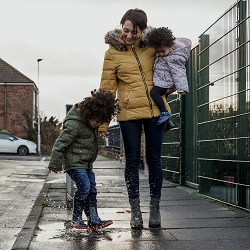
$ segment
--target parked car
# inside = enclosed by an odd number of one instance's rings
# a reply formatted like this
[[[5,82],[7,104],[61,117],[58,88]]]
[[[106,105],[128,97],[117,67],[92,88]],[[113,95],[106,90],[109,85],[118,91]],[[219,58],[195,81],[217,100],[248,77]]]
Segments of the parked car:
[[[0,153],[13,153],[17,154],[21,156],[24,156],[29,154],[33,154],[37,153],[37,147],[36,143],[33,142],[28,140],[22,139],[6,132],[0,132]]]

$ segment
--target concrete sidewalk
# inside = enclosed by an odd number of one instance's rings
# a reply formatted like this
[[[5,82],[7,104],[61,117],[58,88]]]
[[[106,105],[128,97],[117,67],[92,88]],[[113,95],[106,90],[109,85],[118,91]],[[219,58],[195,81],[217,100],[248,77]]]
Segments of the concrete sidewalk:
[[[148,178],[141,172],[140,176],[141,180],[140,189],[144,226],[144,230],[131,230],[129,225],[130,219],[130,211],[123,174],[124,166],[119,161],[111,160],[100,155],[94,165],[98,192],[98,198],[99,216],[103,219],[113,219],[113,224],[107,228],[97,232],[84,232],[73,230],[69,227],[72,211],[66,208],[65,179],[65,174],[49,174],[31,212],[12,249],[84,249],[97,250],[101,249],[118,250],[154,250],[158,249],[183,250],[194,250],[198,249],[211,250],[221,249],[230,250],[240,249],[245,250],[250,248],[250,221],[245,214],[230,209],[224,205],[216,203],[204,198],[194,190],[182,187],[176,187],[166,182],[163,184],[161,207],[162,229],[148,229],[149,207],[149,198]],[[38,219],[38,226],[34,227]]]

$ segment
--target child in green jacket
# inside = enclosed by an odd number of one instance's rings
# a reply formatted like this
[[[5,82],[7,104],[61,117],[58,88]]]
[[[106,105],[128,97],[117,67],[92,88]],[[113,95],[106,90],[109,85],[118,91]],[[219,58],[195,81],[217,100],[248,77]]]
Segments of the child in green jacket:
[[[117,108],[117,102],[111,92],[103,89],[91,91],[91,96],[85,98],[80,102],[74,105],[67,114],[63,124],[63,128],[53,147],[51,155],[51,159],[48,167],[50,171],[55,172],[65,171],[76,184],[77,190],[74,195],[74,200],[72,226],[77,229],[89,229],[94,230],[106,227],[112,224],[111,220],[104,221],[99,218],[97,211],[97,200],[96,198],[97,192],[96,188],[95,175],[93,171],[93,162],[96,160],[98,152],[98,143],[97,139],[99,126],[105,123],[109,123],[116,114]],[[89,223],[85,224],[82,218],[83,210]]]

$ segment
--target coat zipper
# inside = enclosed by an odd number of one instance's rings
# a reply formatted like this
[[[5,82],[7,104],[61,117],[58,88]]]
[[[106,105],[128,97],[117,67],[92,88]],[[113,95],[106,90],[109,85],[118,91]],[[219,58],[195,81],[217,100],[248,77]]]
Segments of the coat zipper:
[[[147,87],[146,81],[144,76],[144,72],[143,72],[141,64],[136,52],[133,44],[132,45],[131,44],[132,50],[138,64],[142,78],[146,92],[147,97],[149,102],[150,109],[152,117],[154,117],[153,109],[152,106],[152,102],[149,96],[148,85]]]

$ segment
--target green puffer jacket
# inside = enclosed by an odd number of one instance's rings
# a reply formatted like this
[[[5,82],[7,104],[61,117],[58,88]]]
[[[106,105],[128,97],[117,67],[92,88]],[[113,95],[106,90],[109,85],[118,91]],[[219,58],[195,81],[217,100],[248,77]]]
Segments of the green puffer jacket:
[[[63,129],[59,136],[55,142],[52,151],[51,155],[51,159],[48,168],[51,170],[55,170],[59,171],[63,170],[66,171],[70,169],[82,168],[89,169],[93,169],[93,162],[96,160],[98,151],[98,143],[97,139],[98,133],[97,129],[93,129],[90,125],[88,121],[81,116],[77,109],[77,104],[71,108],[66,117],[63,123]]]

